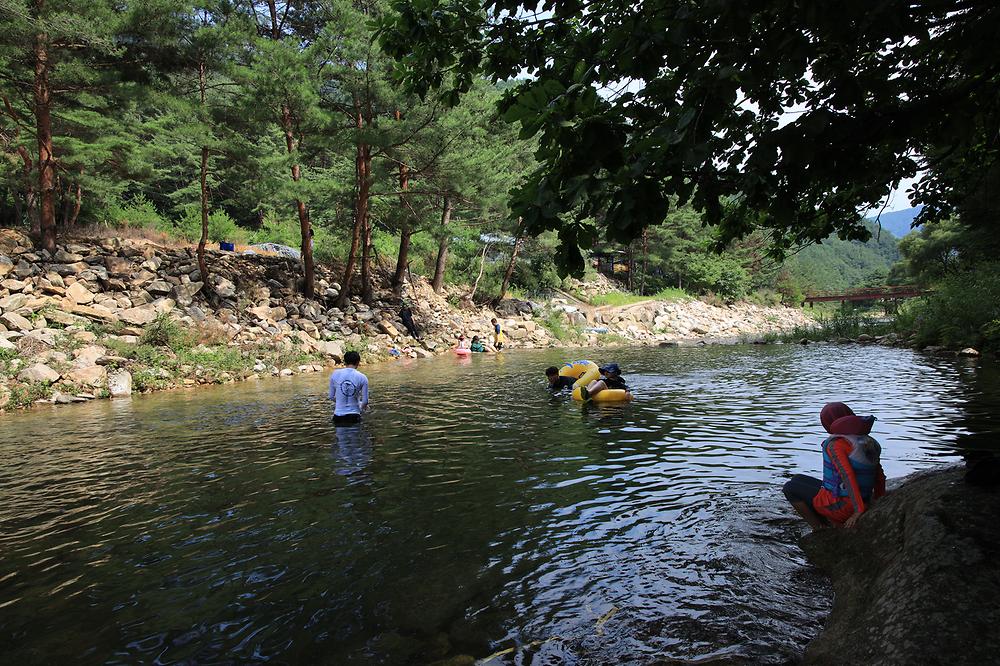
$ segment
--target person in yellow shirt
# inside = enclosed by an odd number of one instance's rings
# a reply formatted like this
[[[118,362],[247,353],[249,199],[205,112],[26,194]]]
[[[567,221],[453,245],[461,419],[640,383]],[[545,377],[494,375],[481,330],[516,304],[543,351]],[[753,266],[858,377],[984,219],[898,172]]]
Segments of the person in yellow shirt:
[[[504,342],[504,335],[496,317],[491,320],[494,329],[493,338],[494,347],[498,352],[502,350]]]

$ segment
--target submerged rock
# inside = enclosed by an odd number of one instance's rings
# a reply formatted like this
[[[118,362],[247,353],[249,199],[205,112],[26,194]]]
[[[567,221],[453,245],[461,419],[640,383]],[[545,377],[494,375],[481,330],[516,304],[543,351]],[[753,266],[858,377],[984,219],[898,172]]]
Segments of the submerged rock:
[[[1000,494],[993,488],[974,486],[964,481],[965,467],[950,467],[909,477],[897,490],[891,492],[849,530],[823,530],[806,536],[801,543],[810,560],[832,577],[835,594],[834,606],[823,632],[807,647],[803,664],[907,664],[930,663],[969,664],[994,663],[1000,647]]]

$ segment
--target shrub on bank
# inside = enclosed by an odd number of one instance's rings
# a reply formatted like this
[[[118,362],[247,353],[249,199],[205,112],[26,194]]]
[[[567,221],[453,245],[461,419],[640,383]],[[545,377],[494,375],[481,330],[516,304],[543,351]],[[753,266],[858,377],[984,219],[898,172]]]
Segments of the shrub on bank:
[[[978,265],[972,270],[947,277],[934,285],[934,291],[903,309],[896,317],[896,328],[902,332],[915,334],[918,345],[942,345],[953,347],[1000,348],[1000,262],[987,262]]]
[[[838,311],[829,316],[819,315],[814,325],[806,326],[799,326],[784,332],[774,332],[766,334],[761,338],[766,342],[782,341],[787,342],[798,342],[802,340],[815,341],[825,341],[841,339],[856,339],[862,335],[878,336],[889,333],[893,326],[892,322],[864,316],[848,311]]]

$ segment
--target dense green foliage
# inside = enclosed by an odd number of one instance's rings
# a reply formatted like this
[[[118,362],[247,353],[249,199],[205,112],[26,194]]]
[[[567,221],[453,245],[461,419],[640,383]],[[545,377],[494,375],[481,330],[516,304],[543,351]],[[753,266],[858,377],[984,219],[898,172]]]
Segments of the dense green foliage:
[[[776,10],[771,4],[644,2],[637,6],[562,4],[531,22],[526,15],[490,16],[478,2],[442,0],[394,5],[386,1],[158,0],[140,3],[0,0],[0,224],[31,226],[44,237],[43,189],[52,186],[54,221],[60,233],[89,224],[164,233],[182,242],[277,243],[314,251],[316,259],[343,269],[344,294],[368,297],[376,275],[400,291],[406,272],[436,277],[435,284],[475,284],[476,298],[536,294],[557,285],[567,268],[586,269],[579,248],[601,250],[629,264],[620,285],[640,298],[671,289],[732,300],[763,292],[796,304],[807,290],[845,288],[882,280],[895,257],[891,236],[860,242],[870,233],[854,212],[876,201],[889,183],[914,172],[919,159],[888,160],[904,145],[921,156],[928,134],[879,133],[871,115],[905,92],[927,103],[932,92],[909,80],[879,81],[877,75],[921,49],[933,49],[976,12],[962,9],[941,24],[941,34],[857,64],[850,85],[836,76],[860,49],[881,39],[899,40],[928,21],[942,20],[937,9],[907,10],[885,25],[877,25],[899,7]],[[928,261],[949,232],[943,223],[939,231],[911,235],[908,260],[923,269],[898,268],[894,279],[952,272],[947,249],[940,270]],[[773,45],[772,57],[746,62],[748,44]],[[44,113],[50,114],[52,160],[42,160]],[[781,264],[773,252],[822,238]],[[807,111],[782,126],[784,105],[805,106]],[[723,49],[704,52],[719,30],[727,31]],[[43,105],[35,93],[46,80],[51,95]],[[832,31],[833,16],[858,34]],[[449,94],[419,97],[434,84]],[[938,65],[930,62],[915,74],[930,76]],[[973,94],[961,107],[972,111],[980,101]],[[912,118],[913,104],[895,110]],[[983,244],[973,239],[963,257]]]
[[[929,225],[901,240],[900,247],[903,258],[893,269],[897,278],[912,280],[931,290],[929,294],[904,308],[896,318],[901,331],[914,334],[918,345],[939,344],[959,347],[1000,348],[1000,264],[995,260],[1000,254],[1000,238],[977,225],[969,225],[955,219]]]
[[[922,173],[913,198],[924,206],[921,222],[942,218],[995,182],[1000,148],[995,131],[1000,117],[995,95],[1000,76],[991,42],[1000,24],[1000,7],[993,3],[896,0],[792,3],[667,0],[531,3],[484,0],[395,0],[396,15],[387,21],[382,43],[404,63],[406,81],[421,94],[442,87],[448,100],[470,87],[479,71],[496,80],[531,74],[503,100],[507,118],[521,123],[523,136],[539,138],[539,166],[516,194],[514,207],[532,232],[556,229],[564,245],[559,258],[567,269],[579,271],[584,266],[575,246],[588,247],[600,232],[612,241],[628,242],[662,221],[670,208],[690,202],[712,225],[718,224],[720,246],[765,228],[771,253],[778,255],[806,240],[819,241],[836,232],[842,239],[866,239],[869,234],[858,211],[875,209],[901,180]],[[997,208],[986,195],[978,208]]]

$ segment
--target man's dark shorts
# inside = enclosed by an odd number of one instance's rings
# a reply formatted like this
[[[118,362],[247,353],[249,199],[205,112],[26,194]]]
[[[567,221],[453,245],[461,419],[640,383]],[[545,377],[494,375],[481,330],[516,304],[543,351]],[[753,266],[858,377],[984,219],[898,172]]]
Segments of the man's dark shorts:
[[[822,487],[822,481],[813,477],[796,473],[783,487],[783,493],[789,502],[803,502],[812,507],[812,501]]]
[[[333,420],[335,426],[357,425],[361,422],[361,414],[348,414],[346,415],[334,415]]]

